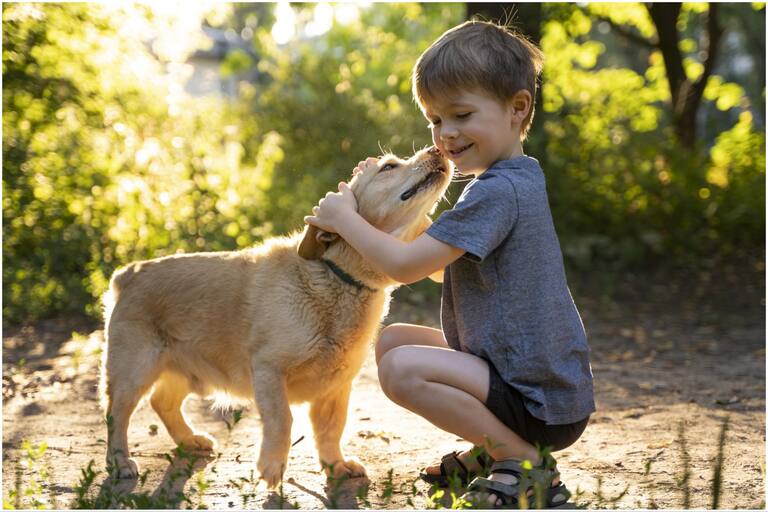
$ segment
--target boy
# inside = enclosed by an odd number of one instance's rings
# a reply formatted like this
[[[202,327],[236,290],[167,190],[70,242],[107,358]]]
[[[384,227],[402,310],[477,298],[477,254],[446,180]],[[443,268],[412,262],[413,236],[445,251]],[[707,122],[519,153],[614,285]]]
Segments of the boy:
[[[421,55],[413,71],[413,95],[430,123],[434,145],[464,174],[474,175],[452,210],[445,211],[426,232],[409,244],[372,227],[356,213],[356,200],[345,182],[339,185],[340,192],[328,194],[304,221],[327,231],[338,233],[370,262],[397,281],[410,283],[445,270],[442,298],[442,330],[398,323],[384,329],[375,348],[380,381],[386,396],[436,425],[477,445],[484,445],[494,461],[488,478],[474,478],[465,497],[481,507],[515,506],[520,493],[531,494],[532,483],[522,488],[523,460],[529,460],[534,466],[527,481],[547,482],[545,496],[547,508],[563,504],[571,494],[559,480],[552,457],[535,446],[557,451],[574,443],[585,429],[590,415],[595,409],[586,335],[566,283],[561,253],[548,206],[544,176],[536,160],[524,155],[522,145],[531,123],[538,74],[542,66],[542,54],[533,44],[492,23],[469,21],[446,32]],[[445,455],[441,464],[426,469],[423,479],[444,484],[455,471],[465,484],[480,468],[473,451]],[[377,159],[370,158],[358,166],[377,166]]]

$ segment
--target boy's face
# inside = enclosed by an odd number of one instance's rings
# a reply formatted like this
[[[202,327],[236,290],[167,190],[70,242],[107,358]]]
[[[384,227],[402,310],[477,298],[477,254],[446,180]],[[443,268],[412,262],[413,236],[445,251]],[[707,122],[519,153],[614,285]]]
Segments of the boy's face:
[[[449,158],[462,173],[476,175],[483,172],[496,162],[522,154],[522,147],[520,141],[520,124],[511,105],[505,106],[499,100],[480,90],[460,92],[445,98],[435,99],[425,105],[425,116],[430,122],[433,142],[441,152]]]

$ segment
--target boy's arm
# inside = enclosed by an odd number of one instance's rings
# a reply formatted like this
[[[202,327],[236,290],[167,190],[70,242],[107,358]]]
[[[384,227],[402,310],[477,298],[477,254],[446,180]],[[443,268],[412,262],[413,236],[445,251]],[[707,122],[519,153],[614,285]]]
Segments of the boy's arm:
[[[411,242],[403,242],[394,236],[379,230],[372,226],[356,212],[348,212],[343,221],[334,226],[339,235],[353,247],[378,270],[399,282],[409,284],[437,274],[442,282],[442,272],[444,268],[464,254],[464,250],[439,241],[424,233]]]

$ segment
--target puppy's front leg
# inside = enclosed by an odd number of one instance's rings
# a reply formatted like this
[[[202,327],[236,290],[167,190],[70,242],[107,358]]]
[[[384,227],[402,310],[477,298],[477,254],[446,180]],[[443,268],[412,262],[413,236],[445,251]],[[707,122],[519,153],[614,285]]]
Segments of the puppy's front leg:
[[[285,377],[280,371],[274,368],[261,365],[254,365],[252,372],[252,379],[256,406],[260,414],[263,426],[263,436],[257,466],[262,478],[267,482],[269,488],[275,488],[279,483],[286,467],[290,445],[290,435],[292,423],[292,417],[287,396]]]
[[[320,460],[329,477],[337,477],[348,476],[352,478],[366,476],[365,468],[354,460],[345,460],[340,447],[340,440],[346,423],[351,382],[332,393],[318,398],[311,403],[310,416],[313,427],[316,443]]]

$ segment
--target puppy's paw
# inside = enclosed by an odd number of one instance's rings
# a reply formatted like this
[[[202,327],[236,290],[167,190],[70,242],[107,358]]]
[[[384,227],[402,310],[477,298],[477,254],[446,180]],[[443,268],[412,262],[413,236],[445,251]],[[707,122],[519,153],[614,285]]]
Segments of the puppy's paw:
[[[132,459],[124,457],[116,457],[112,462],[114,468],[111,474],[113,478],[122,479],[134,479],[138,477],[139,473],[138,464]]]
[[[264,480],[267,484],[268,488],[273,489],[278,486],[282,478],[286,466],[286,462],[277,460],[271,460],[265,461],[260,458],[257,464],[257,468],[260,474],[260,478]]]
[[[346,460],[337,462],[332,465],[326,466],[326,473],[329,478],[339,479],[340,478],[357,478],[366,476],[366,470],[360,463],[353,459],[348,459]]]
[[[188,438],[181,440],[178,444],[187,450],[196,451],[212,451],[215,445],[215,440],[209,435],[205,433],[199,433],[201,434],[196,434]]]

